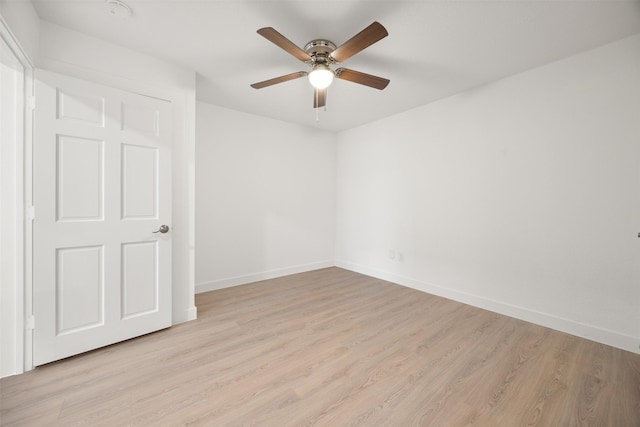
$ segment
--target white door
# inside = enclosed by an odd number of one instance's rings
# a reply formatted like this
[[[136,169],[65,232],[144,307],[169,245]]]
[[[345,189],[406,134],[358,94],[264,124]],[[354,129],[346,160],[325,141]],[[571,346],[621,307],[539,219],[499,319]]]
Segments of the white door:
[[[171,103],[39,70],[36,74],[36,106],[33,156],[35,217],[33,237],[34,259],[33,289],[35,325],[34,336],[34,364],[39,365],[171,326],[171,231],[166,230],[171,224]]]

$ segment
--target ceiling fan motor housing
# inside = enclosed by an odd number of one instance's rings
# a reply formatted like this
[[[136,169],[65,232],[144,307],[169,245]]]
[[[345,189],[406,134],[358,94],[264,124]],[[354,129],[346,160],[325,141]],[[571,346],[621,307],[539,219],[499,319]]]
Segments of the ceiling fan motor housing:
[[[327,64],[334,62],[329,55],[332,52],[336,49],[336,45],[330,41],[322,39],[318,39],[311,41],[304,46],[304,51],[312,57],[312,64],[320,63]]]

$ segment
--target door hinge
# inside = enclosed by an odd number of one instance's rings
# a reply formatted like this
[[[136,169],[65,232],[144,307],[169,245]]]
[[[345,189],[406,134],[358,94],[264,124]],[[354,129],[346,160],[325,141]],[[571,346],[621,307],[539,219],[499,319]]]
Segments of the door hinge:
[[[28,107],[32,110],[35,110],[36,106],[36,97],[34,96],[29,96],[27,103]]]
[[[35,221],[35,206],[29,206],[28,208],[27,206],[26,212],[27,220],[33,221],[34,219]]]
[[[26,329],[29,330],[35,330],[35,316],[28,316],[26,319]]]

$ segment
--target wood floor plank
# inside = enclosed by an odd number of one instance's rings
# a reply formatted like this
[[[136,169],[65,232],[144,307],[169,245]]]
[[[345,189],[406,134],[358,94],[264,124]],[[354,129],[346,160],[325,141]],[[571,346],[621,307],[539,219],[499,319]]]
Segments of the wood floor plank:
[[[200,294],[196,297],[199,319],[162,331],[40,367],[25,374],[0,380],[0,426],[435,426],[589,426],[640,427],[640,355],[624,351],[341,269],[329,268]]]

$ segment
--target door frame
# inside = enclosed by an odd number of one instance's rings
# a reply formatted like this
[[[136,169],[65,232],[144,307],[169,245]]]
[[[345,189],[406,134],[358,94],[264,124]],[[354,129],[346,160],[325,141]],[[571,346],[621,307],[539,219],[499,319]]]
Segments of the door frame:
[[[22,126],[16,140],[16,162],[15,177],[16,197],[13,201],[13,207],[16,217],[16,228],[21,231],[16,233],[15,252],[15,280],[13,284],[15,297],[13,301],[15,309],[14,323],[15,337],[15,375],[33,369],[32,346],[33,330],[30,323],[33,311],[31,295],[32,291],[32,248],[31,244],[32,230],[30,218],[32,214],[32,182],[31,176],[32,158],[34,100],[34,65],[2,17],[0,15],[0,36],[7,45],[17,60],[24,68],[21,106],[22,114]]]

